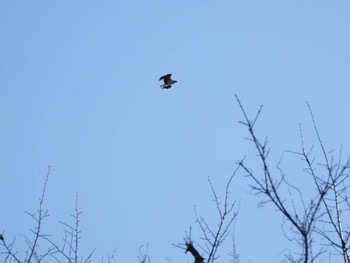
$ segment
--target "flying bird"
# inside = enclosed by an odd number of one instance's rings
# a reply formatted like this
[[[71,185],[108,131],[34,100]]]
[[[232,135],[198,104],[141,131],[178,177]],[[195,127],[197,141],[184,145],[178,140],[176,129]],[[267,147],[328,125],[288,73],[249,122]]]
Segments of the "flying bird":
[[[172,74],[167,74],[159,78],[159,82],[161,80],[165,81],[163,82],[165,83],[160,86],[161,88],[166,90],[171,88],[173,84],[177,82],[176,80],[172,80],[171,78]]]

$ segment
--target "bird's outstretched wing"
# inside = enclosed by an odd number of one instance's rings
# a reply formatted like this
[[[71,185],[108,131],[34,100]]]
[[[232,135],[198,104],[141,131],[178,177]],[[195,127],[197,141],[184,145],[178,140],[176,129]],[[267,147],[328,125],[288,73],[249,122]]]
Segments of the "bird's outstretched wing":
[[[171,79],[172,74],[167,74],[165,75],[160,77],[159,80],[160,82],[160,80],[164,80],[164,82],[166,82]]]

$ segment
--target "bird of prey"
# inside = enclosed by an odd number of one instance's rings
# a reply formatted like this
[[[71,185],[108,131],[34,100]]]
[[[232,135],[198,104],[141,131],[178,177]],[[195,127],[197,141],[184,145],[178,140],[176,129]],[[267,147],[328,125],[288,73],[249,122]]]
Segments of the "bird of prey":
[[[160,86],[161,88],[166,90],[171,88],[173,84],[177,82],[176,80],[172,80],[171,78],[172,74],[167,74],[159,78],[159,82],[161,80],[165,81],[163,82],[165,83]]]

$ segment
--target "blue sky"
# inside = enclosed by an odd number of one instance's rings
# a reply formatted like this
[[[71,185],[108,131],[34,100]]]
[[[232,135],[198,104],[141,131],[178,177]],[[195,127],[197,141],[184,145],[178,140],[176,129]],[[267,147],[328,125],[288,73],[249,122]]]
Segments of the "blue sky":
[[[238,121],[243,119],[233,95],[238,94],[249,114],[254,114],[262,103],[264,108],[258,127],[259,135],[270,137],[272,166],[278,161],[283,151],[300,149],[299,123],[303,124],[306,140],[310,146],[316,142],[305,101],[311,104],[325,144],[330,150],[344,146],[344,155],[348,157],[350,62],[350,3],[346,1],[183,1],[78,1],[0,1],[0,163],[2,216],[0,231],[5,230],[6,236],[17,236],[18,250],[22,247],[20,238],[33,224],[24,211],[35,211],[48,165],[51,169],[46,200],[50,215],[46,225],[47,231],[56,236],[63,235],[58,220],[68,222],[74,210],[75,195],[79,192],[79,205],[82,211],[82,231],[81,254],[86,255],[95,247],[95,261],[118,246],[117,262],[135,262],[139,246],[149,243],[152,262],[162,262],[167,257],[174,262],[193,260],[171,244],[181,242],[185,230],[194,223],[193,205],[210,220],[216,219],[206,178],[209,174],[219,193],[235,168],[235,162],[247,154],[253,167],[259,168],[253,147],[243,139],[247,134]],[[235,234],[242,262],[280,262],[285,248],[292,246],[281,233],[281,218],[272,206],[256,207],[260,199],[249,194],[249,180],[241,173],[234,179],[231,196],[240,202],[240,211]],[[160,90],[158,77],[169,72],[179,82],[169,91]],[[306,176],[294,167],[295,157],[289,164],[288,172],[300,182]],[[223,260],[232,246],[229,241],[222,251]]]

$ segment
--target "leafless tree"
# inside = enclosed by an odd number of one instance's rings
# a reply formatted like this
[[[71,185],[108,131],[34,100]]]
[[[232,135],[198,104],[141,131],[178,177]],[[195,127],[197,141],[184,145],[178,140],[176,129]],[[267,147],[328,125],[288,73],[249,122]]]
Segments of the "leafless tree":
[[[217,212],[219,219],[216,226],[210,226],[204,216],[200,215],[195,207],[196,222],[200,229],[202,234],[200,241],[202,242],[195,242],[191,236],[191,227],[184,239],[185,243],[174,245],[185,250],[185,253],[189,252],[193,257],[195,263],[211,263],[216,261],[220,255],[218,254],[218,250],[231,232],[232,224],[237,216],[237,211],[234,210],[235,202],[230,200],[230,189],[231,183],[239,167],[238,166],[229,179],[225,187],[223,202],[220,199],[209,177],[208,180]],[[202,250],[201,254],[198,249]]]
[[[323,207],[325,211],[325,215],[322,219],[322,224],[316,228],[317,232],[328,242],[328,245],[332,246],[336,253],[342,255],[343,262],[348,263],[350,262],[349,251],[349,235],[350,229],[349,225],[350,211],[350,201],[348,195],[348,190],[350,186],[348,182],[350,163],[349,157],[344,163],[342,160],[342,149],[339,153],[339,158],[335,161],[334,156],[327,152],[320,136],[310,105],[307,103],[319,144],[322,150],[323,158],[324,159],[322,165],[326,170],[326,176],[321,177],[317,173],[309,152],[306,152],[302,133],[301,131],[302,143],[302,152],[300,154],[307,164],[306,171],[312,176],[315,185],[322,198]],[[344,218],[348,219],[344,223]]]
[[[6,235],[1,233],[0,244],[3,248],[1,253],[4,257],[4,262],[29,263],[34,262],[38,263],[47,261],[49,258],[61,263],[65,262],[72,263],[87,263],[91,262],[91,258],[94,251],[91,252],[86,259],[79,256],[79,251],[81,235],[80,224],[80,217],[81,213],[78,208],[78,196],[76,197],[75,206],[75,212],[72,216],[75,222],[71,225],[63,222],[60,223],[64,226],[65,237],[64,237],[62,246],[57,245],[53,240],[52,242],[50,235],[43,233],[42,229],[45,221],[49,216],[48,210],[44,208],[44,203],[50,171],[50,167],[49,166],[39,201],[39,206],[36,213],[25,212],[36,222],[34,228],[30,230],[33,235],[31,238],[24,236],[27,247],[23,257],[15,248],[15,238],[10,242],[8,244]],[[110,255],[107,262],[111,262],[114,257],[114,252],[111,257]]]
[[[332,258],[341,259],[345,263],[350,263],[349,251],[350,247],[350,219],[349,180],[350,158],[343,160],[341,148],[337,157],[334,152],[326,149],[320,135],[311,107],[307,104],[320,151],[320,157],[316,158],[312,147],[308,148],[305,143],[302,125],[299,126],[301,146],[299,151],[286,151],[300,160],[304,168],[302,172],[307,174],[310,183],[309,188],[314,190],[311,197],[306,198],[299,184],[291,181],[278,161],[275,169],[271,168],[270,151],[268,139],[261,140],[256,131],[256,126],[262,111],[262,105],[254,118],[250,119],[237,95],[237,102],[243,114],[243,119],[240,123],[247,128],[249,136],[248,140],[252,143],[258,158],[261,168],[254,172],[245,157],[238,161],[237,167],[226,184],[221,198],[209,176],[208,180],[216,211],[218,221],[212,224],[195,208],[196,225],[202,236],[193,238],[191,231],[185,233],[184,243],[174,244],[193,257],[195,263],[211,263],[218,262],[221,254],[220,249],[232,231],[237,214],[235,203],[230,197],[232,180],[239,170],[243,170],[246,176],[250,179],[252,192],[262,197],[261,205],[272,204],[282,216],[283,221],[289,227],[287,231],[283,228],[285,236],[299,245],[299,250],[286,254],[286,260],[290,262],[311,263],[321,262],[326,253]],[[76,197],[72,223],[59,222],[63,226],[64,234],[62,243],[58,244],[53,238],[43,232],[43,225],[49,216],[48,210],[45,209],[44,203],[50,171],[49,166],[39,201],[39,207],[35,213],[25,212],[34,222],[30,237],[24,236],[26,247],[25,253],[16,251],[16,239],[9,239],[5,232],[0,233],[0,252],[4,263],[34,263],[45,262],[50,259],[60,263],[87,263],[92,262],[93,251],[85,258],[80,256],[81,228],[81,212],[78,206],[78,194]],[[147,245],[140,247],[137,259],[141,263],[151,263]],[[233,263],[239,263],[239,256],[236,249],[236,244],[233,237],[232,259]],[[107,262],[112,263],[115,257],[116,249],[112,254],[107,256]],[[102,257],[101,262],[105,262]]]
[[[55,250],[56,254],[51,256],[58,262],[63,262],[76,263],[80,262],[87,263],[93,262],[91,260],[94,250],[88,255],[86,259],[79,256],[79,252],[81,236],[80,224],[81,222],[80,215],[83,213],[79,210],[78,203],[78,195],[77,193],[75,203],[75,212],[72,216],[74,224],[70,224],[60,221],[60,222],[64,227],[64,234],[63,244],[60,246],[58,245],[49,238],[45,238],[51,245]]]
[[[151,262],[150,257],[148,251],[149,248],[148,243],[146,246],[142,246],[139,248],[139,252],[138,259],[140,263],[148,263],[146,262],[150,263]]]
[[[108,252],[107,259],[106,263],[113,263],[116,255],[117,248],[116,247],[112,253],[111,254],[109,253]],[[101,258],[101,263],[102,263],[106,262],[104,261],[104,257]]]
[[[323,246],[321,242],[318,242],[318,248],[315,253],[315,240],[314,235],[319,234],[340,254],[343,256],[344,262],[349,263],[348,247],[349,231],[349,224],[344,228],[342,217],[345,210],[349,213],[349,202],[347,192],[349,185],[346,181],[348,177],[349,163],[349,159],[343,164],[340,157],[336,164],[328,151],[327,153],[319,134],[310,106],[308,105],[318,140],[322,150],[324,162],[320,165],[326,168],[326,175],[316,173],[314,160],[311,156],[311,150],[307,151],[305,146],[301,127],[300,130],[302,145],[301,152],[290,152],[299,156],[306,165],[305,172],[312,176],[314,186],[316,190],[313,197],[307,202],[303,196],[302,191],[296,186],[287,181],[286,175],[277,163],[277,171],[278,175],[276,175],[269,165],[269,155],[270,151],[267,139],[263,140],[259,139],[256,134],[255,127],[262,110],[262,105],[253,119],[249,118],[244,108],[236,94],[236,99],[245,119],[241,123],[247,128],[250,136],[248,140],[252,142],[262,165],[262,172],[255,172],[247,166],[244,158],[237,163],[242,167],[248,177],[252,179],[251,189],[257,194],[265,197],[261,204],[272,203],[282,215],[284,220],[289,223],[291,230],[287,236],[293,235],[292,240],[295,240],[300,247],[300,252],[296,252],[297,258],[290,254],[286,256],[289,262],[315,262],[323,253],[327,251],[327,246]],[[300,198],[301,206],[295,205],[294,196],[292,192],[296,193]],[[287,188],[287,192],[283,190]],[[343,208],[339,208],[342,204]]]
[[[38,247],[39,243],[47,238],[47,235],[42,233],[43,220],[49,216],[48,211],[44,209],[44,199],[48,180],[50,172],[50,166],[48,172],[46,176],[41,196],[39,200],[39,207],[37,213],[33,213],[25,212],[35,221],[35,227],[29,231],[33,234],[32,238],[25,236],[25,242],[27,245],[27,249],[25,252],[24,258],[21,258],[21,256],[15,249],[15,238],[9,244],[7,241],[7,237],[3,233],[1,240],[1,246],[5,249],[1,252],[5,257],[3,262],[15,262],[20,263],[25,262],[42,262],[46,257],[54,255],[56,252],[52,247],[48,247],[45,251],[39,252]]]

